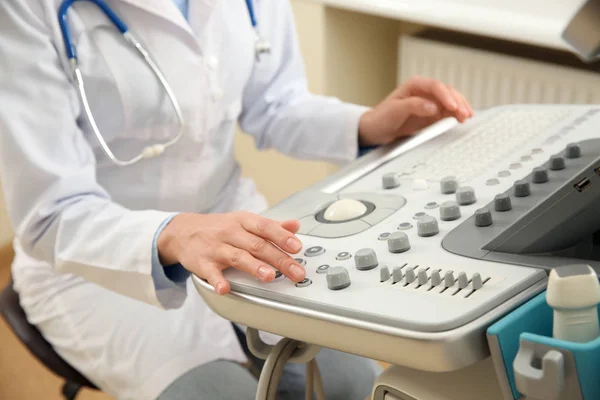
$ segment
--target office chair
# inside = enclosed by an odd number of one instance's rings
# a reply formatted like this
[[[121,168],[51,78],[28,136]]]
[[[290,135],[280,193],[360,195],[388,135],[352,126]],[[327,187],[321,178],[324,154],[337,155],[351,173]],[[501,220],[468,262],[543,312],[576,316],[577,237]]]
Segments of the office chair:
[[[62,395],[67,400],[74,400],[81,389],[85,387],[96,390],[99,390],[90,381],[69,365],[56,353],[50,343],[45,340],[37,328],[28,322],[24,311],[21,307],[18,294],[14,289],[12,279],[9,284],[0,294],[0,313],[14,333],[33,355],[48,369],[65,380],[62,390]]]

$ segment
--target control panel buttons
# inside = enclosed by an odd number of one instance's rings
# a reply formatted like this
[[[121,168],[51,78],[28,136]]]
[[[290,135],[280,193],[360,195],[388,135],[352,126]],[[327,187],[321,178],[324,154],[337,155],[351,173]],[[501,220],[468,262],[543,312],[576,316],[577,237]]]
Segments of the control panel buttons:
[[[572,159],[578,158],[581,157],[581,148],[579,144],[575,143],[571,143],[567,145],[566,150],[566,157]]]
[[[319,246],[314,246],[307,249],[304,254],[307,257],[313,257],[321,255],[325,253],[325,249],[323,247]]]
[[[405,280],[407,284],[411,284],[412,283],[417,279],[416,274],[413,267],[407,267],[405,273]]]
[[[380,282],[384,282],[388,280],[389,279],[391,275],[390,274],[389,268],[386,266],[382,266],[380,270]]]
[[[401,230],[407,230],[412,228],[414,226],[410,223],[408,222],[404,222],[400,224],[399,223],[398,229]]]
[[[501,193],[501,194],[496,195],[494,199],[494,204],[495,210],[500,212],[509,211],[512,207],[511,200],[509,195],[505,193]]]
[[[295,258],[294,260],[300,265],[304,267],[305,265],[306,267],[306,261],[304,259],[300,258]]]
[[[549,164],[549,168],[554,171],[561,170],[565,168],[565,160],[563,156],[558,155],[554,155],[550,157]]]
[[[462,187],[459,187],[456,192],[456,200],[458,204],[464,206],[474,204],[476,201],[475,191],[472,187],[466,186]]]
[[[434,209],[438,207],[440,205],[436,202],[429,202],[425,205],[425,209]]]
[[[395,284],[399,282],[403,279],[404,274],[402,268],[398,266],[394,268],[392,274],[392,283]]]
[[[509,165],[509,169],[516,170],[514,169],[518,169],[522,167],[522,164],[520,163],[513,163]]]
[[[533,158],[529,155],[526,155],[521,157],[521,161],[528,162],[526,161],[531,161],[532,159]]]
[[[310,279],[306,278],[304,280],[295,284],[296,287],[306,287],[312,284],[312,281]]]
[[[398,231],[391,234],[388,239],[388,250],[392,253],[401,253],[406,251],[410,249],[410,244],[408,236],[405,232]]]
[[[432,287],[436,287],[440,285],[442,281],[440,271],[438,270],[434,270],[431,274],[431,285]]]
[[[388,239],[390,235],[390,233],[388,232],[383,232],[385,233],[381,233],[378,237],[378,240],[385,241],[383,240],[388,240]]]
[[[423,212],[418,212],[414,214],[413,219],[419,219],[427,215],[427,213]]]
[[[347,252],[341,252],[337,254],[336,259],[336,260],[341,261],[347,260],[351,258],[351,254]]]
[[[348,221],[363,216],[368,210],[366,205],[359,200],[351,199],[340,199],[329,205],[325,211],[323,217],[326,221],[339,222]]]
[[[474,290],[478,290],[482,288],[483,284],[483,281],[480,274],[479,273],[475,273],[472,277],[472,286]]]
[[[348,287],[351,283],[349,274],[347,269],[340,266],[329,268],[326,277],[328,288],[331,290],[340,290]]]
[[[505,171],[500,171],[498,174],[499,177],[507,177],[511,175],[510,171],[504,170]]]
[[[446,176],[441,180],[440,185],[441,192],[444,194],[454,194],[458,188],[458,181],[456,177],[454,176]]]
[[[457,202],[453,201],[448,201],[441,204],[440,209],[440,219],[443,221],[452,221],[461,218],[461,212],[460,207]]]
[[[419,286],[423,286],[424,285],[428,282],[429,278],[427,275],[426,271],[424,268],[420,268],[417,275],[417,281]]]
[[[419,219],[417,225],[418,235],[422,237],[429,237],[437,235],[439,232],[439,227],[437,219],[431,216],[426,216]]]
[[[469,282],[469,281],[465,272],[460,272],[458,276],[458,285],[459,289],[464,289],[468,286]]]
[[[318,266],[316,272],[319,274],[323,274],[327,273],[328,270],[330,266],[326,264],[325,264]]]
[[[355,265],[358,270],[364,271],[369,270],[375,268],[378,264],[377,256],[374,250],[369,248],[364,248],[357,251],[355,255]]]
[[[490,179],[489,178],[486,182],[486,185],[490,186],[494,186],[499,184],[501,182],[498,179],[494,178]]]
[[[455,282],[455,278],[453,272],[451,271],[447,271],[444,278],[444,286],[447,288],[454,286]]]
[[[384,189],[391,189],[396,188],[400,186],[400,183],[399,174],[398,174],[394,172],[389,172],[391,173],[387,173],[382,176],[382,185]]]
[[[492,225],[493,221],[492,219],[492,215],[490,210],[486,208],[482,208],[475,211],[475,225],[478,227],[484,227]]]
[[[516,197],[526,197],[530,195],[531,194],[530,183],[524,180],[518,180],[514,183],[513,188],[513,195]]]
[[[542,167],[537,167],[533,169],[532,179],[533,183],[540,184],[540,183],[544,183],[548,181],[548,171],[546,168]]]

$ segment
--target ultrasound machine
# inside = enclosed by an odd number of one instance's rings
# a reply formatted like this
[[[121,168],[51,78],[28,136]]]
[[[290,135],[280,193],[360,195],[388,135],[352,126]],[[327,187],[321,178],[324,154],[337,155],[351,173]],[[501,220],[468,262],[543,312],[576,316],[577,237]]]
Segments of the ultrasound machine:
[[[306,269],[306,280],[297,284],[280,275],[268,284],[232,268],[225,271],[233,292],[220,297],[206,281],[194,276],[194,285],[213,310],[229,320],[248,326],[248,345],[255,355],[267,360],[260,376],[257,400],[272,399],[285,362],[307,363],[307,388],[323,400],[322,384],[314,357],[323,346],[392,364],[375,381],[371,400],[580,400],[600,399],[600,331],[598,325],[600,254],[600,105],[504,105],[480,111],[468,122],[460,125],[453,119],[443,120],[410,139],[371,151],[328,179],[295,194],[266,211],[263,215],[277,220],[300,219],[303,250],[294,256]],[[600,52],[600,1],[587,1],[563,31],[563,39],[585,60],[595,60]],[[277,345],[267,345],[260,337],[259,330],[282,336]]]

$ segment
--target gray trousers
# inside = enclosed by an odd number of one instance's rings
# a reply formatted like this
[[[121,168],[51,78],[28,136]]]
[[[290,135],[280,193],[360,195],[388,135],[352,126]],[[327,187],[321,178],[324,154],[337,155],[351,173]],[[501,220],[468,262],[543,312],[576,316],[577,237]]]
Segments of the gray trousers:
[[[157,400],[254,400],[257,389],[257,380],[247,369],[236,363],[225,361],[218,361],[196,367],[176,380],[159,396]],[[381,367],[371,360],[328,349],[323,348],[316,357],[323,382],[327,400],[365,400],[370,393],[376,378],[381,371]],[[278,400],[305,400],[305,364],[289,363],[285,367],[278,388]],[[236,328],[240,342],[251,362],[261,368],[263,361],[257,359],[247,351],[244,335]]]

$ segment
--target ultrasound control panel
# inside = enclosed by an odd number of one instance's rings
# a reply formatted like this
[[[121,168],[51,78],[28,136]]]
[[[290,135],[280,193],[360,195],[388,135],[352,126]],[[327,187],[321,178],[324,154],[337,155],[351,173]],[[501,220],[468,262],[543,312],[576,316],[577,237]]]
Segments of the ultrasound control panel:
[[[224,272],[234,292],[315,312],[315,318],[343,319],[411,332],[434,334],[456,330],[477,320],[534,286],[546,281],[548,268],[584,261],[594,265],[595,232],[600,223],[600,194],[600,108],[591,106],[520,105],[498,107],[479,112],[464,125],[446,119],[408,141],[376,150],[327,180],[296,194],[267,210],[263,215],[277,220],[300,219],[301,225],[299,236],[305,247],[293,257],[306,269],[306,280],[295,284],[279,273],[274,281],[267,283],[231,268]]]

